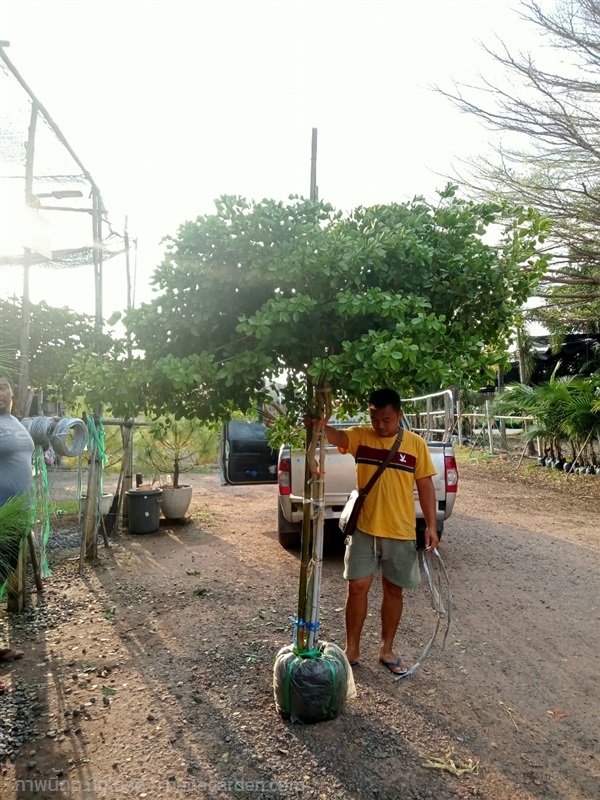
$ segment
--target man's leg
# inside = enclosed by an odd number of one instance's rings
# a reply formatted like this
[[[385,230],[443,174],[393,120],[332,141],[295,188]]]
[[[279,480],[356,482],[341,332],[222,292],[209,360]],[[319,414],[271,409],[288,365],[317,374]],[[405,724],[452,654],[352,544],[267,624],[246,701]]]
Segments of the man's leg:
[[[367,612],[368,594],[372,581],[372,576],[377,566],[378,557],[376,551],[375,538],[357,529],[354,534],[346,539],[346,548],[344,560],[344,577],[348,582],[348,588],[346,606],[346,655],[351,663],[358,662],[360,655],[360,638]]]
[[[381,608],[381,640],[379,652],[379,659],[390,667],[391,671],[400,674],[406,671],[406,667],[394,664],[398,660],[393,651],[393,641],[399,625],[403,609],[403,588],[396,585],[383,576],[382,580],[383,596]]]
[[[345,613],[346,631],[346,656],[351,663],[358,662],[360,656],[360,641],[363,625],[366,618],[368,603],[368,594],[372,581],[372,575],[361,579],[348,580],[348,589]]]
[[[394,654],[393,647],[394,638],[401,619],[403,608],[403,588],[416,588],[420,582],[420,576],[418,554],[414,540],[380,540],[382,552],[381,560],[383,597],[381,609],[381,640],[379,654],[380,661],[384,662],[388,669],[396,674],[402,674],[408,671],[405,664],[400,665],[398,657]]]

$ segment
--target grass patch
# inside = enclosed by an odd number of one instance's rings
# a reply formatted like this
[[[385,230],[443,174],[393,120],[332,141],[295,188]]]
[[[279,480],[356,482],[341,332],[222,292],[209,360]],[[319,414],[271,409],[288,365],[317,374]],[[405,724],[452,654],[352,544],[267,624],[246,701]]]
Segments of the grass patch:
[[[79,505],[77,501],[64,501],[60,502],[52,501],[49,504],[49,510],[51,515],[66,516],[77,515],[79,511]]]
[[[189,515],[195,522],[200,522],[213,516],[215,512],[211,509],[207,507],[202,508],[204,509],[197,509],[189,513]]]
[[[483,450],[480,448],[471,449],[471,447],[455,445],[453,448],[457,464],[477,463],[486,462],[492,460],[498,460],[501,456],[498,454],[492,454],[487,450]]]

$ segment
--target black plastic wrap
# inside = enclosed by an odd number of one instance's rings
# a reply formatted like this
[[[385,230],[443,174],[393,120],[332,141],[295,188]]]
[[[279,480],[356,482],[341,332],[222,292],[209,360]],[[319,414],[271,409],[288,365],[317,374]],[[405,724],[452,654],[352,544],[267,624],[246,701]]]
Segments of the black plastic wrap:
[[[289,718],[292,722],[313,723],[335,718],[342,710],[349,694],[354,693],[354,682],[350,665],[344,652],[335,644],[320,641],[313,655],[295,654],[293,645],[289,645],[281,649],[275,658],[273,681],[275,701],[278,712],[285,718]]]

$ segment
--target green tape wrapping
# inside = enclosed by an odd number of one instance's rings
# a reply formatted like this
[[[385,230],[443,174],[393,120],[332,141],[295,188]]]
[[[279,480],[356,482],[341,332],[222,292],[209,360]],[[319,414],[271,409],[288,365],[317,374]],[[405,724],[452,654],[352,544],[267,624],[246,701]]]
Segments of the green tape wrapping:
[[[303,650],[298,648],[294,648],[293,651],[295,655],[301,658],[316,658],[320,656],[321,652],[319,648],[315,648],[311,650]]]
[[[37,491],[34,496],[35,500],[34,509],[34,518],[37,522],[39,516],[41,525],[40,530],[40,570],[42,578],[47,578],[51,576],[51,571],[48,563],[46,550],[51,530],[50,521],[49,498],[48,476],[42,446],[36,444],[34,456],[34,468],[35,480]]]
[[[327,718],[331,717],[336,699],[337,691],[337,678],[336,671],[332,662],[341,663],[337,657],[326,654],[323,654],[323,657],[326,661],[330,669],[332,677],[332,690],[330,698],[330,701],[327,713]]]
[[[108,459],[105,449],[105,429],[101,419],[96,423],[93,417],[88,416],[86,421],[88,433],[88,453],[93,453],[95,450],[102,466],[107,463]],[[83,471],[81,454],[79,455],[77,463],[78,473],[78,499],[80,500],[82,496],[82,475]],[[98,508],[100,508],[100,503],[103,496],[103,469],[99,470],[99,483]]]

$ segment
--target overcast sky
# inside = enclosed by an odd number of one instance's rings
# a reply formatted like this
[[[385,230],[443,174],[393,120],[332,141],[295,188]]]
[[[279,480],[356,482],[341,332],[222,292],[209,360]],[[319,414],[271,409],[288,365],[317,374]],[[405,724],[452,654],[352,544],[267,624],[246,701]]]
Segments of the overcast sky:
[[[101,189],[111,219],[118,224],[128,213],[132,234],[139,237],[138,299],[148,298],[147,279],[161,258],[160,239],[183,221],[211,211],[214,198],[223,193],[283,199],[290,194],[309,194],[311,128],[319,128],[318,177],[320,197],[343,209],[380,202],[400,201],[441,188],[454,162],[487,149],[489,133],[430,89],[434,82],[449,86],[452,78],[468,82],[492,68],[478,41],[493,43],[495,34],[526,48],[528,31],[515,13],[516,0],[140,0],[2,0],[0,38],[10,41],[9,57],[53,117]],[[69,271],[68,281],[58,280],[55,272],[41,270],[32,284],[32,300],[71,305],[84,312],[94,310],[92,270]],[[106,265],[105,315],[125,306],[125,281],[122,260]],[[2,277],[2,294],[21,283],[16,269]]]

